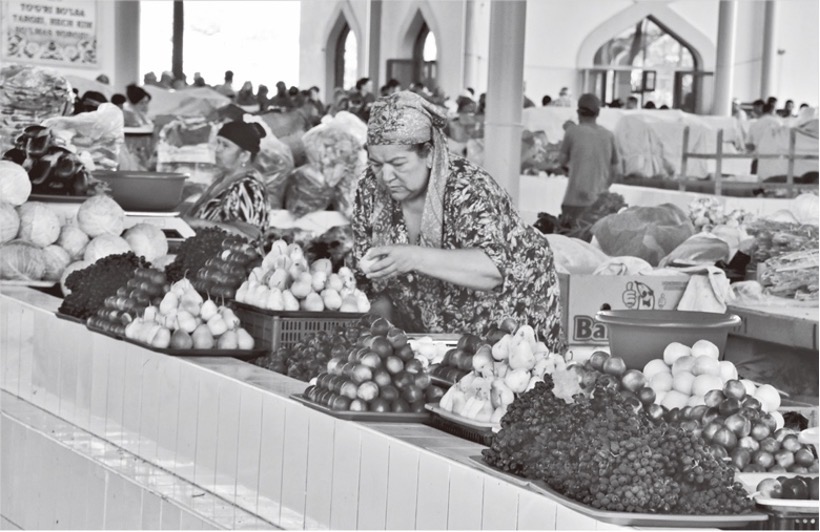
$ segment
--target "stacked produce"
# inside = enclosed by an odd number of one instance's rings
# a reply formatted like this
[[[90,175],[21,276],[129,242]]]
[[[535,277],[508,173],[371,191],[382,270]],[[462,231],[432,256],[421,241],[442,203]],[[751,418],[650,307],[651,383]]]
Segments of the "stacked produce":
[[[303,338],[293,345],[280,347],[269,356],[259,358],[253,363],[270,370],[306,382],[326,370],[328,362],[333,358],[346,357],[351,348],[356,344],[362,334],[369,333],[373,317],[368,314],[351,324],[338,325],[329,331],[321,331]]]
[[[736,209],[729,211],[726,210],[724,204],[716,198],[712,197],[696,199],[689,204],[689,217],[698,232],[702,231],[709,232],[715,227],[725,225],[732,227],[737,227],[746,225],[754,220],[754,216],[750,213],[741,209]]]
[[[95,315],[99,309],[104,308],[106,298],[113,296],[118,297],[117,293],[120,288],[126,286],[129,280],[133,279],[138,268],[147,266],[145,260],[131,252],[105,256],[87,267],[71,272],[65,280],[65,285],[69,292],[64,299],[59,309],[60,313],[85,320]]]
[[[343,267],[334,273],[331,259],[319,259],[310,264],[305,257],[302,247],[296,244],[288,244],[282,240],[278,240],[273,243],[270,251],[264,258],[260,266],[253,269],[248,277],[236,291],[236,300],[263,309],[278,311],[296,311],[300,310],[318,312],[325,310],[347,312],[365,313],[369,311],[370,305],[366,295],[357,289],[354,274],[349,268]]]
[[[174,282],[187,278],[195,276],[199,270],[205,266],[206,261],[219,255],[223,250],[226,239],[229,235],[226,231],[216,228],[205,228],[197,231],[195,236],[185,239],[180,245],[173,261],[166,267],[165,271],[169,281]]]
[[[558,365],[563,365],[564,360],[559,356],[551,354],[545,344],[537,341],[532,327],[528,325],[519,326],[513,319],[506,319],[487,333],[488,343],[479,344],[479,339],[469,336],[461,343],[462,347],[451,352],[450,359],[457,358],[461,367],[467,367],[466,360],[470,361],[472,370],[447,391],[439,405],[442,409],[475,421],[496,423],[503,417],[516,395],[532,388]],[[469,355],[471,349],[475,354]]]
[[[237,290],[253,268],[260,263],[260,256],[257,250],[244,237],[232,235],[224,238],[221,242],[219,251],[213,256],[206,259],[203,266],[197,270],[193,283],[194,288],[201,294],[226,299],[235,298]]]
[[[87,325],[91,328],[117,336],[125,336],[127,326],[144,313],[150,305],[158,305],[166,288],[166,278],[164,273],[158,270],[146,267],[137,267],[134,276],[127,281],[125,285],[118,288],[115,295],[106,297],[104,301],[104,306],[93,316],[87,319]]]
[[[818,482],[820,479],[816,476],[810,477],[797,475],[799,476],[787,477],[782,476],[775,478],[768,478],[759,482],[756,489],[757,494],[765,498],[799,500],[816,500],[820,498],[818,490]]]
[[[130,322],[125,328],[124,333],[125,337],[155,348],[183,350],[191,349],[202,350],[221,349],[228,350],[250,350],[254,348],[254,340],[241,325],[240,321],[229,307],[219,306],[211,299],[204,300],[191,283],[184,279],[174,283],[162,298],[158,305],[147,306],[142,316]]]
[[[431,365],[429,369],[431,376],[452,383],[456,383],[466,375],[473,370],[473,359],[475,354],[481,343],[480,337],[470,334],[466,334],[460,338],[455,348],[446,351],[441,360]],[[417,353],[420,349],[426,352],[430,352],[435,356],[436,347],[430,339],[430,347],[426,347],[427,343],[416,342],[414,349]],[[426,357],[429,361],[431,357]]]
[[[418,413],[425,411],[425,403],[438,400],[441,396],[441,389],[431,385],[430,375],[423,369],[422,361],[416,360],[404,332],[394,327],[386,320],[379,318],[372,323],[368,334],[362,334],[346,357],[333,357],[327,364],[327,372],[320,373],[303,394],[309,400],[339,410],[403,413],[411,412]]]
[[[764,287],[769,294],[776,296],[796,299],[802,301],[818,301],[818,277],[820,277],[820,252],[815,249],[788,253],[771,258],[758,267],[760,284]]]
[[[598,509],[628,512],[716,515],[745,513],[752,509],[752,503],[740,484],[734,482],[734,470],[711,453],[697,436],[676,425],[662,422],[655,424],[647,417],[639,413],[615,390],[599,384],[588,399],[583,393],[569,403],[553,395],[553,378],[547,374],[533,389],[522,394],[510,405],[490,448],[481,453],[489,464],[504,471],[543,482],[565,496]]]
[[[755,262],[760,263],[765,262],[771,258],[798,251],[811,250],[817,250],[820,246],[820,233],[817,225],[782,222],[764,219],[760,219],[750,224],[747,229],[748,233],[756,238],[752,252],[752,256]]]

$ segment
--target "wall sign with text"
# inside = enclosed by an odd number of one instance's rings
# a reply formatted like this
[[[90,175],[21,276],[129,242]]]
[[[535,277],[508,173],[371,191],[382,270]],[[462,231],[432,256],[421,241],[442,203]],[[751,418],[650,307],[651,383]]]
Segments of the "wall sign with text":
[[[62,66],[94,67],[98,65],[97,46],[97,25],[96,2],[92,0],[49,0],[5,1],[0,2],[0,37],[2,41],[0,56],[5,60],[46,64]]]

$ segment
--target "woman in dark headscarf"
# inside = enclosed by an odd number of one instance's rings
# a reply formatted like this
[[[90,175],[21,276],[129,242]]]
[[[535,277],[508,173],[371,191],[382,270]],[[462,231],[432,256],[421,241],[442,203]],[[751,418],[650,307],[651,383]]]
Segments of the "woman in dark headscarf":
[[[250,165],[260,150],[260,140],[266,136],[266,132],[259,124],[236,121],[224,124],[217,135],[216,164],[222,171],[222,176],[216,179],[189,210],[188,215],[192,226],[197,227],[216,225],[228,229],[238,230],[253,237],[266,228],[268,215],[266,191],[260,174]]]
[[[443,111],[418,95],[404,90],[374,103],[368,124],[368,169],[358,185],[353,226],[355,239],[354,260],[366,277],[366,287],[376,310],[410,332],[481,333],[503,317],[513,317],[521,323],[529,323],[552,351],[562,351],[557,280],[551,251],[545,238],[521,220],[506,192],[484,171],[463,158],[449,154],[443,128],[447,122]]]

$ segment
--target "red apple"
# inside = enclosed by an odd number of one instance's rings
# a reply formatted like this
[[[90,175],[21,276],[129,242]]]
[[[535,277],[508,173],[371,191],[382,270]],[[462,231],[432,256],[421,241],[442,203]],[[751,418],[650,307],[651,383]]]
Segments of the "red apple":
[[[728,416],[724,422],[724,426],[733,432],[739,439],[749,435],[752,427],[751,422],[740,414],[733,414]]]
[[[376,353],[370,352],[365,355],[361,358],[359,362],[364,365],[373,369],[379,368],[382,364],[382,360]]]
[[[770,436],[771,432],[768,426],[759,420],[758,422],[752,426],[751,436],[758,441],[761,441],[766,438]]]
[[[810,467],[815,461],[815,459],[812,453],[807,447],[802,447],[794,453],[795,464],[806,467]]]
[[[656,393],[650,386],[645,386],[638,391],[638,397],[640,401],[645,407],[654,404],[656,397]]]
[[[415,355],[412,348],[408,343],[401,348],[395,349],[395,353],[403,362],[407,362],[413,359]]]
[[[741,470],[742,472],[747,473],[761,473],[765,472],[765,468],[757,464],[751,463],[745,467]]]
[[[733,464],[737,469],[742,470],[751,462],[751,451],[747,449],[740,447],[736,447],[730,452],[730,456]]]
[[[713,422],[710,422],[703,427],[702,436],[705,441],[709,442],[713,441],[713,439],[716,433],[723,428],[721,424]]]
[[[702,414],[701,421],[704,426],[712,422],[721,415],[716,407],[708,407],[706,411]]]
[[[781,447],[789,451],[794,452],[800,450],[802,446],[798,440],[797,435],[790,434],[785,436],[781,442]]]
[[[718,406],[718,410],[722,416],[727,417],[738,412],[741,408],[740,401],[735,398],[727,398]]]
[[[779,450],[780,450],[780,443],[773,437],[769,436],[760,441],[760,450],[773,454]]]
[[[591,366],[595,369],[599,371],[603,371],[604,364],[607,359],[610,358],[610,354],[603,351],[594,351],[588,361]]]
[[[358,388],[357,394],[358,398],[364,401],[369,402],[375,399],[379,394],[379,388],[376,383],[371,381],[367,381],[360,384]]]
[[[603,367],[603,371],[608,374],[618,377],[620,377],[626,372],[627,368],[625,361],[620,357],[609,357],[604,363]]]
[[[389,373],[394,375],[401,372],[405,370],[405,364],[398,356],[392,355],[386,358],[384,362],[385,367]]]
[[[347,381],[342,384],[340,390],[340,395],[344,396],[351,400],[356,399],[357,397],[358,388],[357,384],[351,381]]]
[[[739,439],[738,443],[738,447],[744,448],[748,449],[753,452],[759,450],[759,442],[750,436],[746,436]]]
[[[353,371],[352,376],[353,381],[359,384],[372,380],[373,375],[371,367],[361,364],[360,364],[355,367]]]
[[[349,411],[367,411],[367,403],[360,399],[356,399],[350,402]]]
[[[742,399],[742,406],[750,408],[757,410],[761,410],[761,402],[753,396],[747,396]]]
[[[392,384],[392,378],[389,372],[384,368],[378,368],[373,371],[373,380],[380,388]]]
[[[723,446],[716,444],[712,444],[708,446],[708,449],[717,460],[722,461],[725,459],[730,459],[727,450]]]
[[[423,365],[419,360],[413,359],[406,363],[404,367],[404,370],[409,373],[414,374],[421,372],[423,369]],[[471,356],[469,356],[470,360],[470,363],[467,368],[471,368],[472,366]]]
[[[769,452],[759,449],[753,452],[752,457],[752,462],[755,463],[768,470],[775,462],[773,454]]]
[[[351,399],[345,396],[338,396],[334,397],[330,405],[332,410],[341,411],[347,411],[349,408],[351,403]]]
[[[395,328],[388,329],[387,338],[394,350],[401,348],[407,344],[407,338],[405,333],[401,329]]]
[[[773,478],[768,478],[763,480],[757,485],[756,490],[763,498],[780,498],[782,493],[782,486],[780,482]]]
[[[390,384],[380,387],[379,397],[383,398],[389,401],[392,401],[400,397],[400,393],[396,387]]]
[[[775,453],[774,457],[778,465],[787,469],[793,465],[795,461],[793,452],[789,451],[785,449],[781,449]]]
[[[731,450],[735,448],[737,444],[737,438],[735,434],[730,430],[724,427],[720,429],[716,432],[712,438],[712,442],[724,446],[727,450]]]
[[[374,412],[389,412],[391,408],[391,403],[386,400],[382,398],[376,398],[368,403],[368,410]]]
[[[627,389],[634,393],[636,393],[647,384],[647,380],[641,371],[634,369],[626,370],[621,377],[621,384]]]

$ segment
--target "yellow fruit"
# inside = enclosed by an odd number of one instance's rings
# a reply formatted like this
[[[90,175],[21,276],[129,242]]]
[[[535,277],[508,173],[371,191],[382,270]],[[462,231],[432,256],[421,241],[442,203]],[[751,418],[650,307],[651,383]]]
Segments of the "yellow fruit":
[[[720,364],[718,360],[706,355],[701,355],[696,357],[692,372],[695,376],[703,375],[707,375],[719,377],[720,375]]]
[[[757,387],[754,382],[751,381],[747,379],[741,379],[740,381],[743,385],[746,391],[746,395],[754,396],[756,391]]]
[[[691,372],[682,372],[673,376],[673,390],[677,391],[687,396],[691,395],[695,377]]]
[[[781,403],[780,395],[774,387],[768,384],[760,385],[755,392],[754,396],[759,402],[760,400],[762,410],[766,412],[771,413],[777,410]]]
[[[679,373],[686,372],[691,373],[696,361],[696,358],[692,356],[685,356],[676,360],[672,366],[671,372],[673,376]]]
[[[737,370],[732,362],[725,360],[719,362],[720,372],[720,376],[724,383],[729,380],[738,380],[738,374]],[[753,391],[749,392],[747,388],[747,394],[753,394]]]
[[[722,390],[723,386],[723,381],[718,377],[713,375],[704,374],[696,376],[692,386],[692,394],[703,397],[707,392],[715,389]]]
[[[654,376],[650,381],[650,385],[656,394],[662,392],[666,392],[672,389],[673,385],[673,378],[671,373],[659,373]]]
[[[691,348],[692,355],[696,357],[701,356],[708,356],[718,361],[720,355],[719,350],[716,345],[711,342],[707,340],[698,340]]]
[[[653,359],[646,364],[643,370],[643,374],[647,379],[651,380],[656,374],[665,372],[666,373],[670,373],[671,371],[670,367],[661,359]]]
[[[692,355],[689,347],[678,342],[673,342],[666,347],[663,354],[663,360],[667,365],[672,366],[679,358]]]
[[[662,401],[661,405],[669,409],[676,408],[684,408],[687,404],[689,397],[688,395],[675,390],[670,390],[672,391],[667,392]]]

